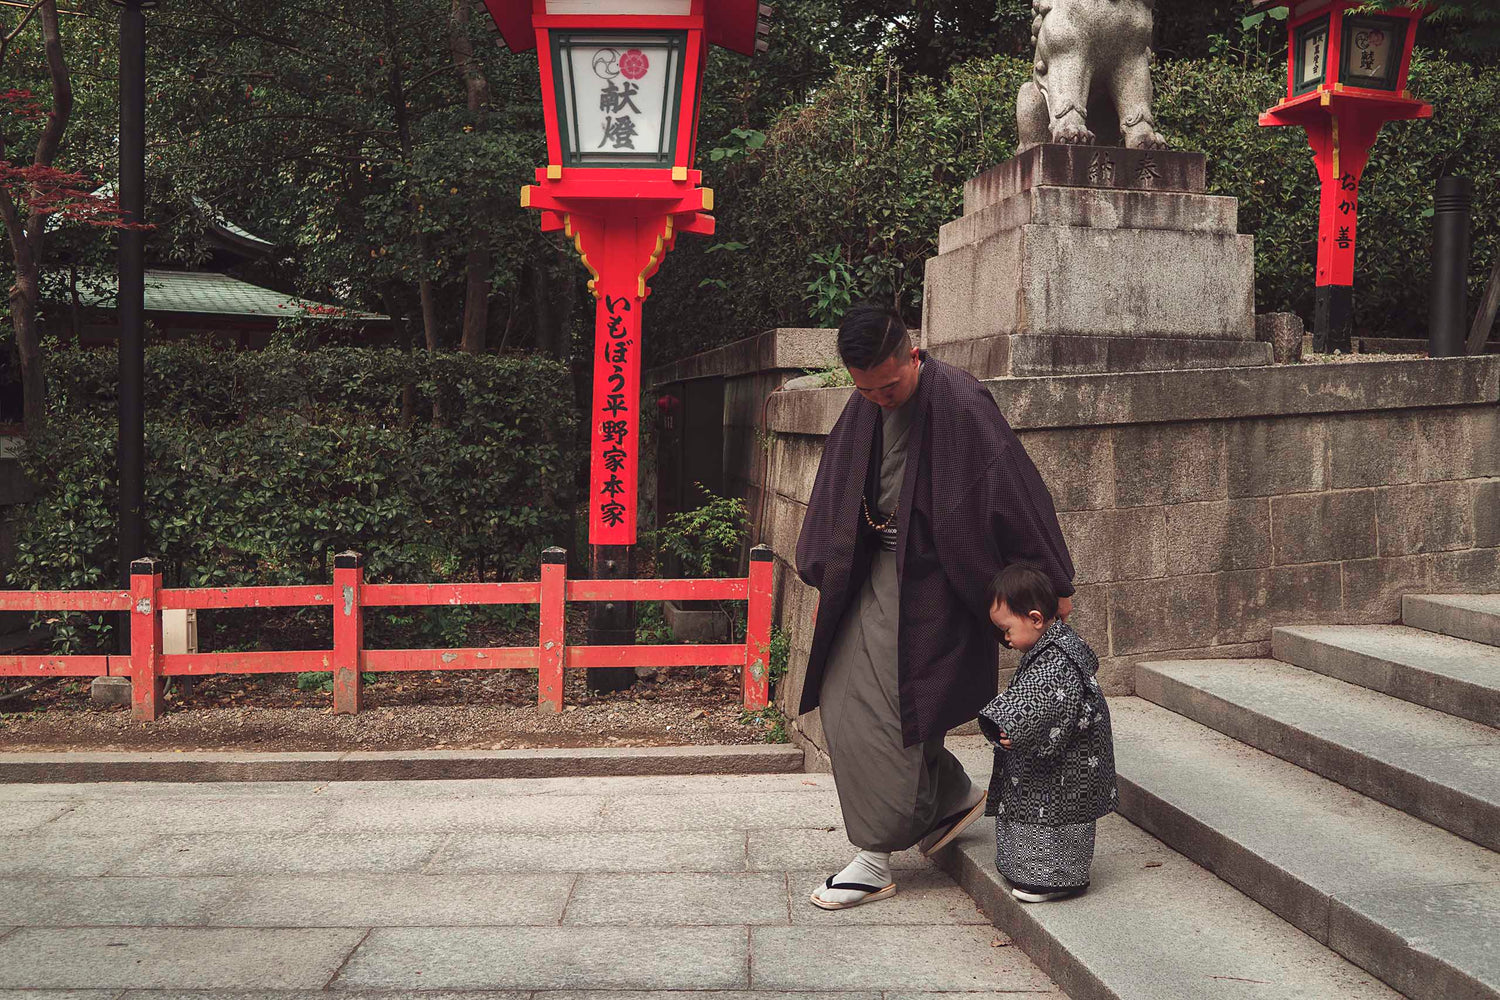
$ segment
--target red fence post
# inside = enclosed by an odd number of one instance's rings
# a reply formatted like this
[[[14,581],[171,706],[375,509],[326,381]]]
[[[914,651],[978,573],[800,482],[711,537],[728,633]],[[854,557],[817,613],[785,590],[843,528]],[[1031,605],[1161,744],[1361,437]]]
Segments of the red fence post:
[[[334,585],[336,594],[333,637],[333,706],[335,714],[356,714],[360,710],[362,697],[362,615],[361,592],[363,584],[362,556],[353,552],[344,552],[334,556]]]
[[[542,556],[541,573],[540,612],[538,709],[544,711],[561,712],[563,700],[563,668],[565,647],[566,551],[560,548],[552,547],[545,550]]]
[[[773,553],[768,547],[761,545],[755,547],[750,554],[746,643],[746,661],[743,677],[743,704],[746,711],[756,711],[768,705],[769,649],[771,627],[773,586]]]
[[[131,562],[130,663],[132,686],[132,719],[139,721],[156,721],[163,709],[163,681],[161,673],[162,623],[160,604],[162,577],[158,563],[154,559],[144,558]]]

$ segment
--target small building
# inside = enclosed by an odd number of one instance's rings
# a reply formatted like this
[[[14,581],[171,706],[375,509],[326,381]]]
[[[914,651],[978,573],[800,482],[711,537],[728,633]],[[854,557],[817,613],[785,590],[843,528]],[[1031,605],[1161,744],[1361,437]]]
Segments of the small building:
[[[280,321],[299,317],[330,322],[330,330],[362,344],[386,343],[393,328],[388,316],[310,300],[256,282],[277,269],[277,246],[224,218],[202,199],[193,197],[192,209],[204,223],[203,236],[209,250],[206,260],[196,269],[147,268],[145,279],[145,315],[154,342],[193,339],[229,349],[259,349],[268,345]],[[53,272],[44,323],[66,343],[75,340],[82,346],[110,346],[119,339],[115,307],[118,286],[116,274],[100,276]],[[98,193],[112,195],[112,184]]]

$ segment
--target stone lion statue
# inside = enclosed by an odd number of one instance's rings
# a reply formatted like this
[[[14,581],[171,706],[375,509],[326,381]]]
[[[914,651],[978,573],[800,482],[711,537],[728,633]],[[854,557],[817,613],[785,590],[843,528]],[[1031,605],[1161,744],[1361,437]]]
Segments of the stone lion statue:
[[[1047,142],[1078,144],[1122,145],[1132,148],[1166,148],[1165,139],[1156,131],[1152,110],[1153,93],[1150,75],[1151,46],[1155,0],[1033,0],[1034,77],[1020,89],[1017,105],[1018,128],[1021,147]]]

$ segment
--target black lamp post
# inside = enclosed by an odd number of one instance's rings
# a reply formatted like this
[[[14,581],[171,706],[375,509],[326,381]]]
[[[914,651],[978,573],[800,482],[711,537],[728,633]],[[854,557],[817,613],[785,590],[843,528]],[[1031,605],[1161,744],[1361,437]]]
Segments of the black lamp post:
[[[1464,355],[1467,326],[1467,278],[1471,239],[1471,204],[1474,183],[1466,177],[1444,176],[1438,180],[1435,198],[1433,237],[1433,279],[1430,308],[1429,353],[1431,357],[1455,357]]]
[[[136,227],[119,230],[117,313],[119,325],[119,438],[118,445],[119,491],[118,525],[120,574],[124,587],[129,588],[131,562],[144,556],[144,282],[144,231]],[[119,143],[119,198],[124,220],[131,223],[145,223],[145,10],[156,7],[156,0],[113,0],[120,8],[119,62],[120,112]],[[123,614],[118,638],[122,652],[129,652],[129,612]]]

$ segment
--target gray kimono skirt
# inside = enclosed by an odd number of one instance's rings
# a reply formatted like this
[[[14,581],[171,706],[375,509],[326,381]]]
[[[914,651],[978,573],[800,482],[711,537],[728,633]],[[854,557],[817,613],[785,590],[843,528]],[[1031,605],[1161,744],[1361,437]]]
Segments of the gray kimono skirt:
[[[908,747],[904,746],[899,696],[898,634],[900,586],[897,571],[894,513],[900,498],[916,396],[898,410],[882,411],[884,448],[880,468],[880,497],[870,499],[870,517],[878,524],[892,521],[872,562],[870,573],[841,623],[831,649],[820,697],[822,720],[847,833],[852,844],[861,849],[893,852],[910,848],[942,820],[961,810],[972,795],[972,785],[963,766],[944,746],[942,736]]]

